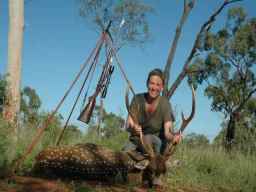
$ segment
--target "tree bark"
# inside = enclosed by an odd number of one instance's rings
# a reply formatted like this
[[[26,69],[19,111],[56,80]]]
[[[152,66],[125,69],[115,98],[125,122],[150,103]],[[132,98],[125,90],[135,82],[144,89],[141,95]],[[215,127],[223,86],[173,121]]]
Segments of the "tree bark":
[[[170,49],[164,71],[165,77],[165,82],[164,86],[163,95],[167,96],[168,94],[169,75],[171,70],[171,66],[173,62],[174,57],[177,47],[178,43],[182,30],[184,24],[187,19],[187,18],[195,3],[195,0],[192,1],[192,4],[186,3],[188,2],[184,0],[184,7],[182,16],[179,23],[176,28],[176,31],[175,36]]]
[[[230,116],[230,118],[228,122],[226,134],[225,141],[225,147],[227,152],[231,152],[232,148],[232,144],[234,140],[235,134],[235,115],[232,113]]]
[[[8,58],[7,75],[8,73],[7,80],[8,84],[7,93],[7,101],[5,105],[4,117],[11,123],[15,123],[18,114],[20,110],[20,95],[21,73],[21,69],[22,53],[23,41],[24,19],[24,0],[9,0],[9,23],[8,46]],[[17,134],[17,130],[15,130],[15,134]]]

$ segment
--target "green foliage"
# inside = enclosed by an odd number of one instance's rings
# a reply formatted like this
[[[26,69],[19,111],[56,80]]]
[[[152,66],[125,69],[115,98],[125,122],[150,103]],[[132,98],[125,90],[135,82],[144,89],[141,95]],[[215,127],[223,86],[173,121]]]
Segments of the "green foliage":
[[[4,76],[0,74],[0,114],[1,114],[3,110],[3,106],[6,98],[6,93],[7,85],[6,76]]]
[[[125,131],[123,129],[125,121],[122,117],[111,112],[109,113],[104,110],[106,109],[102,109],[98,106],[96,106],[92,116],[91,121],[88,128],[86,136],[83,139],[84,142],[90,142],[95,143],[106,146],[112,149],[116,150],[120,150],[128,139],[128,133]],[[100,125],[97,123],[101,122]]]
[[[89,0],[91,1],[85,0],[80,0],[80,15],[84,17],[95,25],[100,26],[101,30],[107,26],[110,21],[112,21],[110,31],[114,39],[114,42],[121,46],[126,43],[141,43],[145,42],[148,38],[149,34],[149,29],[148,24],[146,20],[147,15],[152,11],[152,7],[144,3],[140,0],[128,0],[124,1],[116,0]],[[125,21],[120,29],[120,26],[123,20]]]
[[[12,161],[22,156],[27,148],[31,143],[34,138],[38,133],[38,128],[45,126],[46,120],[50,114],[45,112],[40,111],[41,101],[35,90],[29,87],[25,87],[21,93],[21,117],[18,124],[18,138],[16,141],[11,134],[13,129],[12,125],[8,123],[2,119],[2,115],[0,112],[0,154],[1,152],[0,161],[0,168],[4,174],[4,169],[8,170]],[[23,167],[25,170],[32,168],[35,156],[44,148],[50,145],[55,145],[57,139],[62,129],[63,124],[61,115],[58,114],[54,116],[44,132],[37,145],[30,155],[28,157],[24,163]],[[73,144],[79,141],[82,137],[82,133],[77,127],[73,125],[69,125],[67,128],[62,141],[63,144]],[[5,99],[6,86],[7,84],[4,77],[0,75],[0,98]],[[1,108],[1,102],[0,105]]]
[[[62,129],[62,121],[61,123],[62,118],[61,115],[55,115],[51,121],[48,125],[45,131],[44,132],[43,139],[42,137],[41,142],[42,148],[46,148],[44,147],[55,145],[58,137]],[[48,117],[51,114],[45,113],[41,115],[42,122],[45,122]]]
[[[256,135],[256,131],[255,126],[256,128],[256,98],[251,98],[247,103],[244,108],[243,112],[239,113],[239,115],[238,119],[236,123],[236,137],[233,143],[233,147],[236,151],[240,151],[244,154],[255,154],[256,150],[256,144],[255,139]],[[225,133],[223,129],[219,134],[214,140],[214,144],[218,146],[219,147],[223,143],[225,135]],[[222,127],[225,128],[229,122],[227,121],[223,123]]]
[[[96,191],[94,190],[88,186],[82,185],[84,186],[75,186],[75,190],[73,191],[78,192],[92,192]]]
[[[109,113],[108,115],[107,113],[103,119],[103,126],[102,128],[104,137],[108,138],[119,134],[122,130],[121,130],[124,125],[125,122],[123,118],[113,113]]]
[[[128,140],[128,133],[126,131],[122,131],[115,135],[108,138],[104,137],[101,137],[94,133],[86,134],[83,138],[82,142],[89,143],[93,143],[97,144],[102,145],[111,149],[115,151],[120,151]]]
[[[195,71],[196,69],[199,71],[194,77],[194,82],[201,83],[205,80],[210,80],[215,84],[220,81],[220,83],[225,84],[226,81],[237,80],[241,81],[242,77],[246,78],[247,82],[246,83],[255,85],[255,79],[253,75],[252,68],[256,61],[255,56],[256,37],[255,30],[255,18],[245,20],[245,15],[241,13],[243,9],[239,8],[231,9],[227,22],[232,24],[227,25],[228,27],[221,29],[215,34],[211,33],[210,31],[206,31],[204,37],[201,38],[201,44],[205,44],[200,46],[199,45],[201,53],[205,53],[196,58],[191,68]]]
[[[37,122],[38,122],[38,116],[39,110],[41,106],[41,101],[35,90],[29,87],[24,87],[21,93],[21,112],[23,113],[24,121]]]
[[[68,125],[64,133],[63,137],[61,141],[61,144],[65,145],[69,145],[76,144],[80,141],[81,141],[83,137],[83,133],[74,125]]]
[[[13,159],[14,158],[13,141],[11,137],[11,133],[12,127],[4,120],[0,117],[0,154],[0,177],[4,175],[8,167],[9,165],[10,167],[11,162]]]
[[[256,116],[256,98],[254,98],[250,99],[247,103],[246,108],[249,114]]]
[[[183,144],[184,142],[187,146],[192,148],[197,147],[205,147],[209,145],[209,141],[207,137],[206,136],[201,134],[192,133],[187,135],[186,135],[183,140]]]
[[[37,143],[31,154],[26,157],[25,161],[22,166],[23,169],[21,170],[20,174],[23,174],[23,171],[28,172],[33,166],[35,159],[35,157],[39,152],[47,147],[55,145],[58,138],[63,127],[62,124],[62,117],[59,115],[55,115],[50,122]],[[27,122],[23,123],[19,129],[19,135],[16,147],[12,148],[16,150],[15,155],[15,159],[20,158],[31,144],[35,137],[38,133],[38,129],[43,127],[46,122],[46,120],[50,114],[41,111],[38,115],[39,123],[32,122]],[[61,141],[61,145],[69,145],[79,143],[82,138],[82,133],[77,127],[73,125],[69,125],[67,128]]]
[[[238,125],[241,129],[243,127],[237,124],[240,120],[236,118],[237,114],[246,112],[246,105],[253,96],[256,91],[256,78],[255,74],[256,60],[256,37],[255,28],[256,18],[247,18],[246,14],[241,7],[229,9],[226,26],[215,33],[207,30],[202,36],[197,50],[201,53],[195,58],[190,70],[194,72],[191,76],[192,83],[197,86],[206,82],[205,95],[212,100],[211,106],[213,111],[221,112],[225,115],[225,119],[228,130],[227,138],[228,142],[232,142],[233,132]],[[250,115],[246,117],[250,117],[250,121],[253,121]]]
[[[243,22],[245,21],[247,15],[246,14],[243,8],[241,7],[236,7],[234,8],[229,10],[228,12],[227,21],[227,26],[228,24],[229,28],[232,28],[233,30],[234,33],[242,23]]]
[[[88,134],[97,134],[102,136],[105,138],[109,138],[113,136],[118,135],[121,131],[122,133],[122,127],[123,129],[125,121],[122,117],[111,112],[110,113],[106,112],[104,108],[102,110],[100,106],[96,106],[91,118],[91,120],[88,129]]]

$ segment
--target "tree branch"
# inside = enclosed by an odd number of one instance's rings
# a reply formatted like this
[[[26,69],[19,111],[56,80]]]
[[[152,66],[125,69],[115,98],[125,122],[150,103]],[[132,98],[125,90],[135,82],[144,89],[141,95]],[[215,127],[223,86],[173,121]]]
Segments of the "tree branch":
[[[251,97],[255,92],[256,94],[256,88],[252,90],[242,102],[235,111],[235,112],[239,112],[244,106],[246,103]]]
[[[221,12],[224,8],[226,6],[229,4],[239,1],[243,1],[241,0],[233,0],[231,1],[225,0],[222,4],[209,18],[206,22],[202,25],[200,30],[196,37],[193,47],[184,65],[182,71],[179,75],[175,81],[172,85],[167,94],[168,98],[170,98],[187,74],[187,70],[189,65],[195,54],[197,50],[197,46],[199,42],[200,38],[200,37],[203,33],[215,20],[215,19]]]
[[[239,77],[240,75],[241,80],[244,80],[244,76],[242,68],[240,63],[239,62],[238,60],[237,62],[234,56],[229,56],[231,57],[227,60],[229,60],[231,65],[236,68],[236,72],[237,70]]]
[[[232,56],[230,56],[229,61],[231,62],[231,66],[232,64],[235,68],[239,68],[239,66],[234,60]],[[234,56],[234,58],[235,58],[235,57]]]
[[[172,45],[168,55],[167,62],[165,66],[164,72],[165,76],[165,84],[163,94],[166,95],[167,95],[168,91],[169,73],[170,75],[171,66],[173,62],[174,56],[177,48],[179,37],[180,39],[181,32],[184,24],[187,19],[187,18],[195,3],[195,0],[191,1],[193,2],[188,3],[186,2],[188,1],[184,0],[184,7],[182,16],[178,25],[177,26],[174,39],[172,43]]]

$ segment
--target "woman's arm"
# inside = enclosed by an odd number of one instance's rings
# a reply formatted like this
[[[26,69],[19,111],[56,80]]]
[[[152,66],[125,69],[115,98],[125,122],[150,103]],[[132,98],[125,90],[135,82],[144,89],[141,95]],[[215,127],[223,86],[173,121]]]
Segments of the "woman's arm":
[[[138,135],[140,135],[142,132],[142,127],[138,124],[135,122],[134,121],[130,115],[128,115],[127,124],[127,128],[129,128],[135,133]]]

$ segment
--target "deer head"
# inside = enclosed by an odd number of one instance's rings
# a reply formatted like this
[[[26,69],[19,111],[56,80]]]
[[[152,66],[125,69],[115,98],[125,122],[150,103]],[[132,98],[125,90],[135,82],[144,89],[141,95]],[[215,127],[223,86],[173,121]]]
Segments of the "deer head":
[[[173,154],[176,144],[171,142],[167,145],[163,154],[155,154],[155,153],[151,145],[146,142],[144,138],[144,134],[141,132],[139,136],[141,144],[148,156],[149,163],[145,171],[146,178],[150,181],[152,181],[153,176],[159,176],[162,174],[166,173],[167,167],[166,168],[166,163],[170,156]],[[193,87],[191,84],[192,96],[192,109],[190,114],[188,118],[185,118],[183,112],[182,115],[182,122],[178,132],[182,133],[193,118],[195,113],[195,92]],[[128,113],[134,122],[138,124],[138,122],[135,114],[132,113],[129,109],[129,89],[127,89],[126,92],[125,98],[125,102]]]

